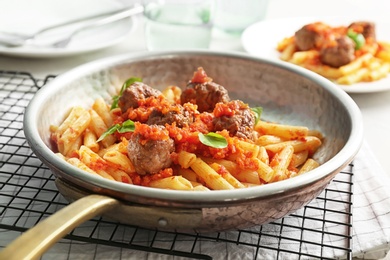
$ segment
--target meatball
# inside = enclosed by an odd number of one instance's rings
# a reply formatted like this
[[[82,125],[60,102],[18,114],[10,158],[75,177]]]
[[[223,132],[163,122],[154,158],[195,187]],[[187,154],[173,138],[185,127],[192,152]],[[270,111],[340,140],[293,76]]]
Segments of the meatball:
[[[366,39],[369,38],[376,39],[376,33],[375,24],[371,22],[361,21],[356,22],[352,23],[347,27],[350,28],[357,33],[361,33]]]
[[[229,131],[232,136],[236,136],[242,138],[247,138],[252,139],[253,135],[253,130],[255,122],[255,117],[252,111],[247,105],[240,101],[235,100],[228,103],[225,107],[229,107],[229,113],[222,112],[222,113],[214,111],[215,116],[213,120],[214,131],[220,131],[225,129]],[[226,110],[223,107],[222,110]],[[215,109],[220,109],[219,107]]]
[[[119,98],[118,105],[123,113],[125,113],[130,107],[137,108],[138,106],[138,101],[153,96],[157,97],[157,96],[161,95],[161,92],[141,82],[136,82],[131,85],[125,89],[121,97]]]
[[[339,36],[335,41],[328,45],[323,47],[320,52],[320,59],[322,63],[337,68],[341,66],[345,65],[349,63],[355,59],[355,44],[353,40],[346,36]]]
[[[142,134],[137,132],[134,132],[129,140],[127,148],[128,156],[134,167],[137,173],[141,175],[152,174],[158,173],[161,170],[169,167],[172,162],[171,158],[171,154],[175,149],[173,140],[169,138],[158,140],[151,139],[145,140]],[[166,129],[162,126],[153,125],[149,127],[155,130],[161,130]]]
[[[320,22],[309,24],[308,24],[302,27],[302,28],[295,32],[295,41],[297,48],[301,51],[306,51],[320,46],[322,41],[323,41],[321,32],[330,28],[329,26]]]
[[[181,127],[187,126],[193,122],[194,120],[193,116],[189,111],[184,109],[182,105],[176,105],[178,106],[173,106],[174,109],[172,109],[166,113],[164,114],[160,111],[156,109],[155,108],[149,116],[148,120],[146,123],[149,125],[160,125],[171,124],[176,123],[176,126]]]
[[[210,82],[199,83],[195,83],[191,82],[188,84],[186,89],[182,92],[181,97],[181,103],[183,104],[189,102],[198,105],[198,112],[212,112],[216,104],[220,102],[227,103],[230,99],[227,90],[222,86],[216,83],[210,81]]]

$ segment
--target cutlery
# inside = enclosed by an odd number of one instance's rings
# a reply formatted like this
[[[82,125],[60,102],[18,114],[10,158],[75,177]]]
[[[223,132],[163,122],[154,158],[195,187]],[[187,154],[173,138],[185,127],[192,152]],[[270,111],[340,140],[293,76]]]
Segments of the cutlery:
[[[83,25],[82,26],[63,36],[53,42],[45,44],[39,44],[39,46],[43,47],[62,48],[66,47],[71,41],[74,36],[83,31],[89,29],[96,27],[102,26],[140,13],[143,13],[145,7],[138,5],[131,8],[119,11],[112,12],[74,20],[52,26],[47,27],[42,29],[35,33],[30,35],[26,35],[14,33],[8,33],[0,32],[0,43],[8,47],[16,47],[26,45],[33,45],[36,38],[40,35],[46,32],[62,27],[84,21],[89,20],[106,15],[106,17],[88,22]]]

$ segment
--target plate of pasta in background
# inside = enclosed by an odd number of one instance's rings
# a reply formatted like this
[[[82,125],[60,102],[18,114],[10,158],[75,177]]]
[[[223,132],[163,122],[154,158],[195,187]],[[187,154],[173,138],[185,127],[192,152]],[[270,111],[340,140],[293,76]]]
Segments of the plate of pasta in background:
[[[306,17],[302,18],[278,19],[259,22],[252,25],[245,30],[241,38],[244,49],[249,53],[256,56],[284,61],[306,68],[332,81],[345,91],[349,93],[366,93],[390,90],[390,36],[387,32],[390,24],[370,18],[332,17]]]

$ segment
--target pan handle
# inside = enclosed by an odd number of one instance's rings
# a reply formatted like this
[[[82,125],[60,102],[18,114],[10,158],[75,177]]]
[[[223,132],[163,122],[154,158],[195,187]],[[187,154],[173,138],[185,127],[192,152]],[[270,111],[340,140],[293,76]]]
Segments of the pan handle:
[[[59,240],[82,223],[120,204],[120,202],[115,199],[106,196],[98,195],[89,195],[74,202],[57,212],[27,231],[15,240],[0,252],[0,259],[37,259],[46,251]]]

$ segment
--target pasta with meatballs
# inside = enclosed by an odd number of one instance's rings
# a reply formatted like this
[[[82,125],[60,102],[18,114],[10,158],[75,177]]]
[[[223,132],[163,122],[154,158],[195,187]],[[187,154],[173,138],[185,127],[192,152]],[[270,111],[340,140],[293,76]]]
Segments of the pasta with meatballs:
[[[201,191],[243,188],[280,181],[305,173],[319,166],[312,156],[322,144],[323,137],[319,131],[302,126],[291,126],[261,120],[261,107],[252,107],[240,100],[231,99],[227,90],[207,75],[201,66],[194,73],[193,77],[183,89],[176,86],[169,86],[162,91],[152,88],[138,78],[131,78],[124,83],[118,95],[113,97],[109,104],[99,97],[91,108],[73,107],[69,114],[59,126],[51,126],[51,139],[56,144],[58,156],[89,174],[134,185],[167,189]]]
[[[390,44],[383,42],[377,40],[376,33],[375,24],[367,21],[359,21],[351,23],[347,26],[331,26],[323,22],[316,22],[305,25],[295,32],[294,36],[286,37],[278,43],[277,49],[280,53],[280,59],[293,63],[313,71],[339,84],[348,85],[359,82],[369,82],[378,80],[387,76],[390,71]]]

